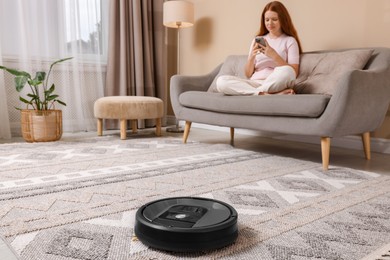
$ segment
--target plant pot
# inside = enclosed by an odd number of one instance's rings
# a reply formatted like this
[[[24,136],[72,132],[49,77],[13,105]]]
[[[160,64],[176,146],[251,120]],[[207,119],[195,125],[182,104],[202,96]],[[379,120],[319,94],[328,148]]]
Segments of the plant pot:
[[[62,135],[62,110],[47,110],[43,111],[39,110],[29,110],[21,110],[21,121],[22,135],[24,139],[28,142],[43,142],[56,141],[60,139]]]

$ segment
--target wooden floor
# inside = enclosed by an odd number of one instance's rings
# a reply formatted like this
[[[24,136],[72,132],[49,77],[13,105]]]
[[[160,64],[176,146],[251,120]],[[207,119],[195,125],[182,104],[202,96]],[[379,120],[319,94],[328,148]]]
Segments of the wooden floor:
[[[320,137],[317,144],[310,144],[306,143],[280,140],[268,137],[259,137],[251,135],[236,134],[235,137],[234,146],[238,148],[267,153],[288,157],[321,163],[321,154]],[[363,150],[348,149],[331,146],[330,151],[330,166],[335,166],[346,167],[390,175],[390,154],[375,153],[373,151],[371,155],[371,160],[366,160]],[[197,141],[207,143],[223,143],[230,144],[230,133],[192,127],[189,136],[188,140]],[[182,134],[164,133],[165,135],[182,136]]]

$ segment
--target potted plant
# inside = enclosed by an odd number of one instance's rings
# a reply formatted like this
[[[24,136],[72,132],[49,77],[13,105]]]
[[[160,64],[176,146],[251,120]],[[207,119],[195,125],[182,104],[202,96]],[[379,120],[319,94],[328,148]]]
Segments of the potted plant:
[[[59,95],[55,94],[55,86],[54,82],[49,88],[49,80],[52,69],[56,64],[73,58],[72,57],[61,59],[56,61],[51,64],[48,73],[41,71],[36,72],[34,78],[27,72],[15,69],[5,67],[0,65],[0,69],[4,70],[15,76],[14,80],[16,91],[21,92],[27,84],[31,91],[27,94],[27,98],[20,96],[18,99],[27,105],[26,109],[16,108],[21,111],[21,125],[23,138],[28,142],[34,142],[55,141],[60,139],[62,135],[62,111],[55,108],[56,103],[66,106],[64,102],[58,99]]]

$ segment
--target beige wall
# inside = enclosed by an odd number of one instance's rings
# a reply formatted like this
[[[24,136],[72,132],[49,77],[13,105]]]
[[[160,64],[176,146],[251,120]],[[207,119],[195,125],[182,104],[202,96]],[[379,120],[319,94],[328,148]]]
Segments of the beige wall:
[[[281,0],[288,9],[298,32],[304,51],[308,51],[335,48],[366,47],[390,47],[390,0]],[[207,73],[224,60],[227,55],[234,54],[246,54],[251,40],[259,27],[261,13],[264,5],[270,1],[258,0],[187,0],[194,3],[196,24],[192,28],[181,29],[181,74],[196,75]],[[390,111],[384,124],[374,135],[378,137],[390,139]]]

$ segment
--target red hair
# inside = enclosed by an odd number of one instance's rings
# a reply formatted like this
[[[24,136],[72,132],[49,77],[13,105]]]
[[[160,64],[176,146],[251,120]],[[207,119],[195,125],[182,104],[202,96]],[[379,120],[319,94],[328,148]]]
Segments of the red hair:
[[[284,5],[280,2],[279,1],[275,1],[268,3],[264,8],[263,12],[262,12],[260,29],[256,36],[262,36],[268,33],[269,33],[265,25],[265,13],[268,11],[272,11],[277,13],[281,25],[281,29],[283,33],[289,36],[291,36],[295,38],[298,44],[300,54],[301,52],[302,54],[302,50],[300,41],[298,35],[288,11]]]

